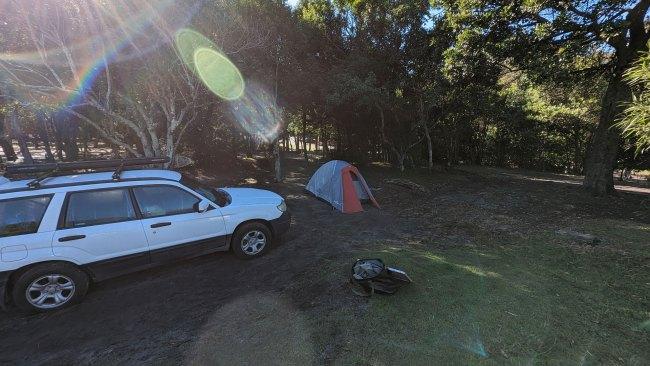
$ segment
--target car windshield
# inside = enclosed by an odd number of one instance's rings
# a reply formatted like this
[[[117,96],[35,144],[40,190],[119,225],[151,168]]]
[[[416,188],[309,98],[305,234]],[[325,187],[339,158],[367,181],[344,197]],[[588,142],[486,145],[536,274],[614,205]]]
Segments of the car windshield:
[[[193,190],[221,207],[226,207],[230,202],[230,196],[224,191],[219,189],[215,189],[204,184],[195,179],[185,176],[184,174],[180,182],[187,187]]]

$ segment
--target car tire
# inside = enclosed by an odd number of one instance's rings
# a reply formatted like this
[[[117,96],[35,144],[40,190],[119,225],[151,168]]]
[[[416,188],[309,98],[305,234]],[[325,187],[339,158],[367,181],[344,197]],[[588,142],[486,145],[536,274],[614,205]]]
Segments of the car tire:
[[[231,243],[231,247],[234,254],[241,259],[252,259],[264,255],[269,249],[273,241],[273,237],[271,232],[265,224],[260,222],[250,222],[239,227],[233,236]]]
[[[64,263],[44,263],[33,267],[20,274],[13,283],[12,297],[15,304],[20,311],[31,314],[36,313],[49,312],[62,309],[81,302],[85,296],[89,285],[89,279],[86,273],[72,265]]]

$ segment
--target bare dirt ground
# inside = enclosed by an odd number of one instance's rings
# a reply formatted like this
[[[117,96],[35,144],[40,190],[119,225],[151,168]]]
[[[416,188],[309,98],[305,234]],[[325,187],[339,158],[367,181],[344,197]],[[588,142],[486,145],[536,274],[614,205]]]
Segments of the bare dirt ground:
[[[381,210],[369,208],[363,214],[343,215],[305,193],[304,186],[317,165],[289,158],[287,181],[281,185],[268,183],[269,173],[251,168],[239,177],[225,176],[217,172],[199,174],[204,178],[212,176],[215,183],[262,186],[284,195],[294,216],[292,229],[280,244],[266,256],[257,260],[244,262],[227,253],[203,257],[95,284],[82,304],[53,314],[24,316],[13,311],[0,315],[0,364],[231,364],[246,361],[250,364],[327,364],[336,362],[354,335],[350,329],[326,323],[327,316],[346,309],[362,317],[367,308],[367,300],[353,296],[347,287],[345,274],[359,250],[377,250],[382,242],[403,245],[428,243],[439,248],[470,245],[476,237],[525,236],[533,232],[575,228],[579,222],[615,219],[650,224],[650,191],[622,192],[616,197],[597,199],[583,192],[574,177],[486,168],[467,168],[430,174],[418,172],[403,176],[427,187],[427,193],[418,193],[386,183],[385,179],[401,176],[396,172],[376,165],[361,169],[382,206]],[[322,273],[322,268],[335,269],[334,275]]]

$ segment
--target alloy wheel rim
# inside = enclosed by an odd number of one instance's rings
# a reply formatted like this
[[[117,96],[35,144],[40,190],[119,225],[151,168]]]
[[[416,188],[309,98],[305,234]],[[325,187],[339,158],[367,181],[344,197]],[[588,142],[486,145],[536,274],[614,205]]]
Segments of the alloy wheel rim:
[[[38,278],[27,287],[26,294],[26,298],[30,304],[39,309],[49,309],[61,306],[69,301],[73,297],[76,287],[71,278],[60,274],[48,274]]]
[[[257,230],[251,231],[244,235],[241,241],[241,250],[248,255],[255,255],[259,253],[263,250],[266,245],[267,238],[263,232]]]

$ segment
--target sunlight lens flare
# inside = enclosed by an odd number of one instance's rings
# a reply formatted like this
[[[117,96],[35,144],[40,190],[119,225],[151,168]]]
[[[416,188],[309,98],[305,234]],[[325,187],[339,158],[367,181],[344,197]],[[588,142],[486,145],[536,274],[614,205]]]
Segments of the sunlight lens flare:
[[[244,94],[245,84],[242,74],[233,62],[228,59],[213,42],[199,32],[186,28],[177,31],[175,35],[175,44],[180,57],[183,61],[199,78],[209,90],[222,99],[229,101],[237,100]]]
[[[185,64],[194,72],[196,73],[197,71],[194,60],[194,53],[200,48],[206,48],[216,50],[219,48],[210,40],[199,32],[186,28],[182,28],[175,33],[175,44],[180,57]]]
[[[264,142],[270,142],[276,140],[282,125],[282,113],[269,93],[259,86],[255,84],[247,86],[239,69],[213,42],[200,33],[191,29],[184,28],[177,31],[175,38],[176,47],[181,59],[196,75],[209,90],[217,96],[229,102],[228,106],[234,120],[242,130]]]
[[[274,141],[278,136],[282,128],[283,122],[282,113],[281,109],[277,107],[273,97],[260,86],[253,84],[249,84],[244,94],[237,100],[230,103],[230,111],[234,119],[239,125],[244,130],[252,136],[254,136],[267,143]]]
[[[233,101],[238,99],[243,95],[245,87],[243,78],[237,67],[223,54],[215,50],[208,48],[199,48],[194,53],[194,65],[201,80],[213,93],[222,98],[229,101]]]
[[[131,4],[93,3],[77,16],[76,7],[57,4],[45,5],[38,9],[30,9],[28,3],[22,4],[18,2],[10,10],[17,14],[25,14],[29,21],[22,22],[33,28],[32,41],[28,36],[24,42],[29,47],[12,49],[0,44],[0,63],[4,65],[5,76],[0,70],[0,79],[4,76],[11,88],[10,93],[22,103],[37,109],[55,109],[73,108],[84,103],[84,98],[104,75],[107,65],[142,59],[152,51],[170,42],[167,34],[173,35],[177,29],[184,27],[196,11],[196,7],[182,7],[171,0],[137,2]],[[72,34],[56,33],[55,37],[64,37],[66,41],[64,46],[41,35],[57,31],[63,32],[50,23],[50,13],[55,11],[67,22],[69,17],[78,16],[76,26],[80,28]]]

